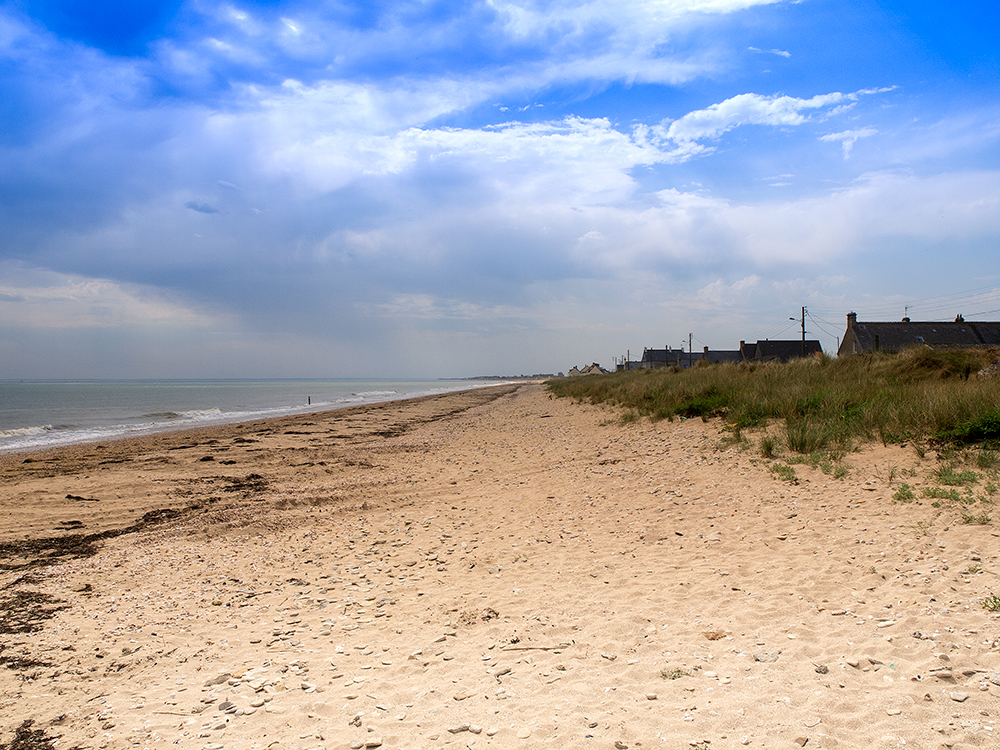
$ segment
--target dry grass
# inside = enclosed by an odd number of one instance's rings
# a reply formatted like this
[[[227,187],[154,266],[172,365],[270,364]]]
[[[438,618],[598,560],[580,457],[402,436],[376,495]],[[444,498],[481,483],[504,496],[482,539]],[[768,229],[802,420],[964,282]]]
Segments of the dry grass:
[[[785,363],[711,365],[683,370],[643,370],[547,381],[554,394],[592,403],[608,403],[626,409],[631,421],[638,417],[660,419],[722,416],[734,431],[764,426],[773,419],[784,422],[783,438],[791,451],[808,454],[818,450],[849,450],[853,441],[880,440],[885,443],[927,439],[955,443],[1000,441],[1000,383],[997,379],[976,377],[976,372],[1000,357],[1000,349],[966,350],[935,350],[915,348],[897,354],[879,353],[834,359],[822,355]]]

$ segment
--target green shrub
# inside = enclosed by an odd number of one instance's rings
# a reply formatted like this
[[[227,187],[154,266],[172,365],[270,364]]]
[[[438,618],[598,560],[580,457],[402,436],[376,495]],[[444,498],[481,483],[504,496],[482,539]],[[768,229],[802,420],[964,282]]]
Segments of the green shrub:
[[[822,425],[809,422],[803,419],[786,422],[786,439],[789,449],[795,452],[803,454],[811,454],[826,447],[828,438]]]
[[[975,471],[968,470],[959,472],[955,470],[954,466],[950,464],[945,464],[937,469],[937,481],[944,485],[951,486],[962,486],[974,483],[979,478]]]
[[[760,455],[765,458],[772,458],[776,456],[778,447],[776,439],[774,437],[764,434],[760,440]]]
[[[895,493],[893,495],[893,500],[897,502],[903,502],[908,503],[913,501],[916,497],[911,486],[906,483],[902,483]]]
[[[937,487],[925,487],[920,494],[924,497],[951,500],[955,502],[962,502],[962,498],[958,491],[953,489],[947,490]]]
[[[793,468],[785,464],[775,463],[769,469],[776,477],[784,481],[797,482],[798,478]]]

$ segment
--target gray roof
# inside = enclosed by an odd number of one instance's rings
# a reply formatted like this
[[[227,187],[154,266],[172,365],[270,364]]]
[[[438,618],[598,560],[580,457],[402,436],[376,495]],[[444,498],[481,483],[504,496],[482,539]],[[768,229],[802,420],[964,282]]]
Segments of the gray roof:
[[[973,348],[1000,346],[1000,323],[996,322],[856,322],[848,326],[859,351],[881,350],[895,351],[914,346]]]
[[[710,363],[734,363],[743,361],[743,353],[738,350],[709,350],[702,353],[701,358]]]
[[[821,343],[817,340],[770,340],[757,340],[755,359],[770,361],[776,360],[783,361],[822,352]]]

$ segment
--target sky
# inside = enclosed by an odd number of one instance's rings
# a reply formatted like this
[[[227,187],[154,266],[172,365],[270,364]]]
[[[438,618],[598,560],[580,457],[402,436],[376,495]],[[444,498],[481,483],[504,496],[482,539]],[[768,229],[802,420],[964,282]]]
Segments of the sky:
[[[1000,320],[1000,2],[966,0],[575,0],[398,1],[0,0],[0,378],[460,377],[557,372],[654,348],[737,349],[740,340],[798,338],[803,307],[808,335],[833,354],[852,310],[860,320]]]

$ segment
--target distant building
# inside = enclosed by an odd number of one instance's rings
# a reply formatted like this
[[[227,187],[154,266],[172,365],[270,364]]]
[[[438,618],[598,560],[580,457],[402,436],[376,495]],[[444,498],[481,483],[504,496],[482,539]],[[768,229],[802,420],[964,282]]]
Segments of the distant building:
[[[895,352],[909,347],[922,346],[933,348],[982,348],[1000,345],[1000,322],[967,322],[959,315],[954,322],[913,322],[908,317],[899,322],[858,322],[856,313],[852,312],[847,315],[847,328],[838,352],[839,356],[875,351]]]
[[[757,340],[753,360],[766,362],[775,361],[786,362],[792,359],[823,353],[819,340],[765,340]]]
[[[590,366],[586,366],[582,368],[579,368],[575,366],[567,373],[567,376],[576,376],[596,374],[606,374],[607,372],[596,363],[592,363]]]
[[[708,346],[705,346],[700,356],[696,356],[695,361],[703,361],[714,364],[723,363],[736,363],[742,361],[744,357],[742,350],[710,350]]]

